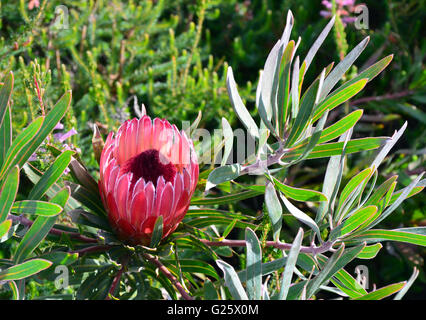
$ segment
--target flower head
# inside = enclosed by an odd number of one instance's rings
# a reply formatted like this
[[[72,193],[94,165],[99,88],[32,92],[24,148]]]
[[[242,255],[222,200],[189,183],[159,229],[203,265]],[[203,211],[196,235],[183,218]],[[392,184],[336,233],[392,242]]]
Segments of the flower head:
[[[152,121],[149,116],[144,116],[140,119],[128,120],[121,125],[116,134],[112,132],[108,135],[100,160],[100,175],[99,186],[102,200],[107,210],[110,223],[120,238],[133,244],[141,244],[146,245],[150,243],[155,222],[159,216],[163,216],[163,239],[174,231],[187,212],[191,198],[197,184],[199,171],[198,163],[192,141],[188,139],[184,131],[179,131],[175,125],[171,125],[168,121],[156,118]]]
[[[336,0],[336,9],[337,13],[341,18],[344,25],[352,23],[356,21],[356,17],[351,16],[351,14],[355,12],[357,6],[355,2],[357,1],[355,0]],[[326,10],[324,10],[320,11],[320,15],[324,17],[328,18],[332,16],[332,2],[327,0],[323,0],[322,3]]]

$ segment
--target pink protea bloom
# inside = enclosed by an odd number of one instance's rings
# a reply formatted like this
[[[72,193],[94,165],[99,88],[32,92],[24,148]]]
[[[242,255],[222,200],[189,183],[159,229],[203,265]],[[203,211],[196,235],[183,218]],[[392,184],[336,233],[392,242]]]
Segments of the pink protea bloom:
[[[100,160],[100,174],[99,187],[102,200],[107,210],[110,223],[121,240],[134,244],[149,245],[155,222],[159,216],[163,216],[163,239],[174,231],[187,212],[191,198],[197,185],[199,168],[192,141],[188,139],[184,131],[179,131],[175,125],[171,125],[168,121],[156,118],[152,121],[150,117],[144,116],[140,119],[128,120],[121,125],[116,134],[112,132],[108,135]]]

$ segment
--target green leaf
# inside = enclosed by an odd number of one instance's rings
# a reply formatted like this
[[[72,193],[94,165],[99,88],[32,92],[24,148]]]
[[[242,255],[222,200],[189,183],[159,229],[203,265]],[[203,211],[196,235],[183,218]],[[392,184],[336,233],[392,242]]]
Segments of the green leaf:
[[[412,275],[405,285],[404,286],[398,293],[395,297],[394,300],[401,300],[406,293],[410,288],[417,278],[420,272],[419,271],[416,267],[415,267]]]
[[[1,167],[3,163],[7,153],[12,143],[12,127],[11,108],[9,104],[6,109],[6,112],[3,123],[0,128],[0,167]]]
[[[259,241],[256,235],[250,228],[246,228],[245,234],[246,244],[246,252],[247,256],[246,261],[246,277],[247,275],[246,283],[247,291],[248,295],[251,300],[260,300],[261,296],[262,282],[262,254]]]
[[[6,220],[1,223],[0,224],[0,238],[1,238],[8,233],[12,224],[12,220]]]
[[[365,138],[355,139],[348,141],[346,148],[346,154],[356,153],[357,152],[375,149],[379,148],[388,138],[382,137],[374,137],[372,138]],[[333,143],[328,143],[316,146],[309,154],[305,159],[311,159],[327,157],[338,155],[342,153],[344,142],[335,142]],[[284,161],[289,161],[297,158],[301,155],[303,151],[298,149],[290,151],[281,158]]]
[[[407,197],[411,191],[415,188],[417,184],[423,176],[424,172],[423,171],[416,179],[412,181],[408,187],[404,188],[404,190],[394,203],[393,203],[380,215],[378,219],[377,219],[369,226],[372,227],[376,225],[382,221],[392,213]]]
[[[20,242],[18,246],[14,255],[14,261],[18,263],[25,259],[34,251],[47,235],[55,223],[57,219],[57,215],[49,217],[47,216],[38,216],[34,222],[24,236]],[[64,207],[69,198],[70,194],[69,188],[64,188],[56,194],[50,201],[50,204],[54,204],[60,207]]]
[[[354,299],[355,300],[380,300],[389,296],[401,290],[406,284],[406,282],[404,281],[381,288],[362,296]]]
[[[371,222],[375,215],[377,211],[377,206],[369,206],[367,207],[361,208],[356,211],[338,227],[332,230],[331,237],[333,239],[344,236],[352,232],[358,228],[365,223],[367,224]]]
[[[362,79],[349,86],[343,90],[336,93],[330,95],[315,108],[313,116],[311,121],[312,123],[319,119],[326,110],[330,111],[350,99],[362,90],[365,86],[367,82],[367,79]]]
[[[150,247],[155,248],[160,242],[163,236],[163,216],[161,215],[157,217],[152,234],[151,240]]]
[[[60,178],[64,171],[68,166],[71,160],[71,158],[74,152],[70,150],[67,150],[62,153],[46,171],[32,189],[28,197],[29,200],[37,200],[42,198],[42,197],[53,184]]]
[[[219,280],[219,276],[216,271],[211,265],[206,262],[201,260],[189,259],[179,259],[179,262],[180,268],[182,272],[197,273],[204,274],[212,277],[216,279],[217,280]],[[167,262],[171,264],[175,264],[177,262],[174,260],[168,260]]]
[[[342,207],[348,203],[349,201],[357,196],[361,190],[360,187],[362,186],[366,179],[370,177],[372,173],[372,168],[368,168],[358,173],[358,174],[351,178],[342,191],[339,200],[337,210],[338,214],[335,217],[335,222],[343,217],[344,212],[341,211]]]
[[[312,111],[314,107],[317,93],[319,85],[319,79],[317,79],[306,91],[302,98],[300,103],[300,107],[296,118],[294,123],[290,131],[286,144],[286,146],[292,146],[297,139],[301,136],[303,132],[306,128],[310,118]]]
[[[333,140],[337,138],[353,127],[358,121],[361,117],[363,113],[363,110],[356,110],[351,113],[343,118],[332,125],[321,131],[321,135],[317,143],[320,144]],[[308,144],[310,138],[307,138],[302,141],[292,148],[294,150],[302,147]]]
[[[388,179],[380,185],[366,202],[365,204],[366,206],[370,205],[374,205],[378,206],[380,201],[386,194],[396,180],[398,176],[396,175],[395,175]]]
[[[192,198],[191,203],[191,205],[209,205],[216,204],[221,205],[233,203],[250,198],[263,194],[263,191],[249,190],[248,191],[244,191],[237,193],[220,197],[202,198]]]
[[[4,178],[10,168],[16,165],[21,166],[25,163],[28,158],[25,157],[27,151],[31,144],[34,137],[39,134],[39,131],[43,123],[44,119],[43,117],[40,117],[35,120],[29,125],[15,138],[6,155],[2,168],[0,172],[0,180]]]
[[[373,245],[367,246],[361,251],[357,258],[362,259],[371,259],[375,258],[378,253],[383,246],[379,243]]]
[[[216,263],[221,270],[222,270],[224,274],[225,284],[228,288],[232,296],[233,297],[238,300],[248,300],[248,298],[247,294],[244,289],[238,276],[233,267],[227,263],[221,260],[217,260]]]
[[[326,262],[323,268],[319,274],[308,283],[306,291],[306,296],[308,299],[314,295],[315,293],[323,283],[329,279],[335,273],[332,273],[336,264],[341,257],[344,251],[344,245],[342,244],[333,254]]]
[[[240,176],[241,166],[240,164],[233,164],[231,165],[227,165],[216,168],[210,173],[208,177],[206,186],[206,190],[208,190],[215,186],[224,182],[233,180]]]
[[[258,128],[256,124],[250,114],[247,110],[242,100],[238,93],[231,66],[229,66],[227,70],[227,87],[230,100],[233,107],[238,117],[243,124],[247,129],[250,135],[254,138],[258,138],[259,136]]]
[[[185,221],[187,224],[197,228],[202,228],[207,227],[211,225],[222,225],[227,226],[234,222],[235,219],[222,216],[223,217],[217,216],[214,216],[210,217],[205,217],[197,218]],[[255,227],[257,226],[252,223],[246,222],[245,221],[237,220],[235,223],[234,227],[238,228]]]
[[[38,273],[41,271],[50,267],[52,263],[49,261],[42,259],[34,259],[25,262],[21,264],[15,265],[4,270],[0,271],[0,281],[4,281],[17,280],[23,279]]]
[[[281,198],[289,211],[296,219],[305,224],[309,226],[317,235],[320,240],[321,238],[321,234],[319,229],[317,225],[313,219],[296,207],[285,197],[281,194]]]
[[[292,39],[288,44],[283,54],[281,64],[282,71],[281,74],[278,91],[278,105],[279,119],[281,119],[280,129],[281,129],[280,133],[282,134],[284,130],[287,119],[289,115],[289,103],[290,99],[289,96],[290,82],[291,60],[293,55],[295,43]]]
[[[335,85],[339,82],[342,77],[355,61],[365,48],[369,41],[369,37],[367,37],[357,45],[354,49],[350,51],[344,59],[338,63],[336,67],[332,70],[325,80],[323,87],[321,92],[320,99],[321,100],[326,97]]]
[[[276,188],[280,191],[287,197],[297,201],[314,201],[312,202],[326,201],[328,200],[325,195],[318,191],[311,190],[298,188],[294,187],[291,187],[282,183],[278,180],[273,177],[272,177]]]
[[[391,240],[391,241],[404,242],[418,245],[422,246],[426,246],[426,235],[416,234],[408,232],[393,230],[371,229],[373,230],[367,230],[355,235],[348,237],[344,242],[348,244],[358,243],[361,242],[374,243]]]
[[[299,254],[303,238],[304,233],[302,228],[300,228],[294,240],[289,253],[282,278],[281,287],[278,297],[279,300],[285,300],[287,297],[291,283],[292,278],[295,266],[298,259]]]
[[[11,211],[18,214],[33,214],[46,217],[50,217],[58,215],[62,211],[62,207],[56,204],[43,201],[33,200],[21,200],[23,201],[18,201],[13,204]]]
[[[271,223],[273,232],[273,239],[278,242],[282,224],[282,208],[278,197],[276,194],[274,187],[271,183],[268,183],[265,192],[265,203]]]
[[[9,74],[5,76],[6,79],[3,84],[1,89],[0,90],[0,127],[2,127],[4,122],[10,101],[11,95],[13,91],[14,81],[14,79],[13,72],[9,72]]]
[[[233,139],[234,137],[232,128],[226,118],[222,117],[222,125],[224,140],[224,148],[223,157],[222,159],[221,166],[225,165],[232,150],[233,144]]]
[[[15,139],[10,148],[1,172],[0,173],[0,180],[4,174],[4,172],[7,168],[17,164],[21,167],[42,143],[62,118],[66,112],[71,102],[71,91],[68,91],[62,96],[56,104],[46,116],[45,118],[41,117],[35,120]],[[19,146],[23,143],[25,143],[25,147]],[[36,131],[35,128],[41,125]]]
[[[3,182],[0,193],[0,223],[5,221],[9,213],[15,199],[18,190],[19,182],[19,167],[15,165],[10,171],[5,181]]]
[[[99,194],[95,195],[89,190],[82,186],[69,181],[65,181],[66,186],[70,187],[71,193],[72,198],[76,200],[85,206],[92,210],[92,212],[97,214],[101,216],[107,216],[102,203],[100,200]]]

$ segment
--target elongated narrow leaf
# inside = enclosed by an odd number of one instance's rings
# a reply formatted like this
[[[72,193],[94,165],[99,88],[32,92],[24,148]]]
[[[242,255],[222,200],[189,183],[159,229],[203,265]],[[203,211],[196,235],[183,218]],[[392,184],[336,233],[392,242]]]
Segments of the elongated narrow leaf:
[[[281,122],[280,126],[281,134],[284,132],[285,126],[288,119],[287,119],[290,113],[289,108],[290,96],[289,98],[290,84],[291,60],[293,55],[295,43],[292,39],[288,44],[283,54],[281,64],[282,71],[280,80],[279,85],[277,101],[278,100],[279,117]]]
[[[281,285],[281,289],[278,296],[278,300],[285,300],[287,297],[291,282],[294,270],[299,254],[303,238],[303,230],[304,229],[300,228],[294,240],[288,256],[284,271],[282,280]]]
[[[206,262],[201,260],[189,259],[179,259],[179,265],[181,269],[182,272],[197,273],[204,274],[214,278],[214,279],[219,280],[219,277],[216,271],[211,265]],[[175,263],[175,261],[170,261],[171,263]]]
[[[312,202],[326,201],[328,200],[326,196],[321,193],[322,192],[311,190],[293,187],[286,185],[277,180],[278,179],[273,178],[273,181],[275,185],[276,189],[277,189],[282,192],[285,196],[294,200],[301,201],[314,201]]]
[[[424,173],[423,171],[416,179],[412,181],[408,187],[403,191],[396,201],[389,206],[379,217],[379,218],[374,221],[369,227],[373,227],[385,219],[403,202],[409,194],[415,187],[417,184],[421,179]]]
[[[10,73],[4,78],[6,78],[0,90],[0,127],[4,125],[3,124],[8,108],[10,101],[11,96],[13,89],[14,81],[14,77],[12,72],[8,72]]]
[[[4,118],[3,123],[0,128],[0,167],[1,167],[3,163],[7,153],[12,143],[12,125],[11,108],[9,104],[6,108],[6,112]]]
[[[42,124],[40,128],[36,134],[29,135],[32,139],[28,142],[25,138],[26,143],[25,148],[19,148],[20,152],[11,161],[7,156],[3,168],[5,168],[6,162],[10,162],[13,164],[7,166],[18,164],[21,168],[24,164],[46,138],[50,132],[52,132],[54,128],[62,118],[65,114],[71,102],[71,91],[68,91],[62,96],[56,104],[51,110],[44,118],[40,118],[36,119],[33,123],[37,123],[38,119],[42,119]],[[15,139],[13,143],[8,152],[8,154],[15,154],[17,150],[11,152],[17,140]],[[24,130],[26,131],[29,127]]]
[[[34,251],[47,235],[55,223],[57,219],[57,215],[49,217],[45,216],[38,216],[32,225],[26,233],[20,242],[18,246],[14,255],[14,261],[18,263],[24,260]],[[64,188],[56,194],[51,200],[50,204],[55,205],[59,207],[64,207],[69,198],[70,194],[69,188]]]
[[[371,229],[373,230],[367,230],[360,233],[352,236],[343,242],[350,244],[357,243],[361,242],[374,243],[385,241],[391,241],[404,242],[418,245],[422,246],[426,246],[426,235],[412,233],[408,232],[393,230]]]
[[[357,257],[357,258],[362,259],[371,259],[375,258],[378,253],[383,246],[379,243],[373,245],[367,246],[363,249]]]
[[[295,62],[294,62],[292,78],[291,87],[291,91],[292,107],[291,106],[292,113],[291,111],[292,118],[296,118],[299,108],[299,96],[300,98],[299,91],[299,81],[300,65],[299,56],[297,56]]]
[[[342,191],[339,199],[337,211],[340,213],[340,209],[352,198],[356,196],[360,191],[360,187],[364,182],[367,178],[371,176],[372,170],[371,168],[367,168],[362,171],[350,179],[350,180],[346,185]],[[343,216],[340,214],[336,216],[336,220],[337,220]]]
[[[353,78],[343,84],[333,92],[332,91],[332,95],[337,93],[345,89],[351,85],[362,79],[368,79],[368,83],[369,82],[373,79],[386,68],[393,58],[393,55],[389,55],[374,64],[367,69],[363,71]]]
[[[305,94],[304,94],[300,103],[300,107],[298,110],[297,116],[289,134],[286,145],[291,147],[302,134],[306,127],[308,123],[315,105],[316,97],[319,85],[319,79],[317,79],[307,90]]]
[[[305,224],[309,226],[317,235],[320,240],[321,238],[321,234],[319,229],[317,225],[313,219],[296,207],[285,197],[281,194],[281,198],[289,211],[296,219]]]
[[[404,286],[398,293],[395,297],[394,300],[401,300],[410,288],[417,278],[420,272],[419,271],[415,266],[413,273],[409,280],[408,280]]]
[[[398,199],[402,194],[408,187],[407,187],[393,193],[391,196],[387,205],[391,205],[397,201]],[[418,194],[419,193],[424,189],[424,186],[417,186],[413,188],[412,188],[410,192],[408,194],[405,199],[406,199]]]
[[[306,63],[306,67],[305,72],[306,72],[310,65],[314,57],[329,33],[334,24],[335,20],[335,17],[333,16],[326,26],[322,31],[309,50],[304,60]]]
[[[32,214],[41,216],[50,217],[54,216],[58,214],[62,211],[62,207],[56,204],[48,202],[33,200],[21,200],[23,201],[18,201],[13,204],[11,211],[18,214]]]
[[[224,182],[233,180],[239,177],[241,170],[241,165],[237,163],[235,164],[222,166],[214,169],[209,175],[207,179],[206,190],[208,190],[219,184],[223,183]]]
[[[35,120],[27,127],[15,138],[6,155],[2,168],[0,172],[0,180],[4,178],[10,168],[16,165],[22,166],[28,158],[24,158],[27,151],[31,144],[32,139],[39,134],[39,131],[43,123],[44,119],[43,117],[40,117]]]
[[[332,70],[325,80],[321,94],[320,99],[325,98],[332,89],[338,82],[355,61],[365,48],[369,40],[369,36],[362,41],[352,50],[348,54],[342,61],[338,63],[336,67]]]
[[[264,193],[262,192],[264,191],[248,190],[249,191],[244,191],[237,193],[220,197],[200,198],[193,198],[191,201],[191,205],[207,205],[216,204],[220,205],[232,203],[254,197]]]
[[[365,86],[367,82],[367,79],[362,79],[357,82],[349,86],[345,89],[328,97],[315,108],[314,114],[311,121],[314,122],[319,119],[326,110],[331,110],[345,102],[354,96],[362,90]]]
[[[229,123],[226,119],[227,118],[222,118],[222,125],[224,140],[225,141],[224,146],[224,151],[221,166],[225,165],[232,150],[233,144],[233,132],[231,127]]]
[[[75,152],[68,150],[62,153],[55,161],[46,171],[38,182],[39,183],[35,184],[28,197],[29,200],[36,200],[40,199],[47,191],[60,177],[68,166],[71,160],[72,154]]]
[[[396,180],[398,176],[395,175],[388,179],[380,185],[368,199],[365,204],[366,206],[371,205],[378,205],[380,200],[384,197],[390,188],[391,186]]]
[[[273,238],[275,241],[279,240],[279,237],[282,225],[282,208],[278,197],[272,184],[270,183],[266,186],[265,195],[265,202],[269,217],[270,218],[273,232]]]
[[[331,238],[336,239],[337,237],[341,237],[352,232],[358,228],[365,223],[367,224],[371,222],[375,215],[377,211],[377,206],[369,206],[367,207],[361,208],[352,214],[349,218],[336,228],[332,230]]]
[[[0,195],[0,223],[5,221],[9,213],[15,199],[18,190],[19,182],[19,167],[15,166],[9,171],[8,175],[1,188]]]
[[[150,246],[153,248],[157,247],[161,240],[163,236],[163,217],[161,214],[156,220],[152,234],[152,236]]]
[[[342,244],[336,252],[334,252],[332,256],[328,259],[320,273],[313,279],[308,283],[306,291],[306,296],[308,299],[314,295],[321,285],[334,274],[332,272],[334,268],[334,267],[338,261],[341,257],[344,251],[344,245]]]
[[[1,238],[6,234],[8,233],[10,228],[12,224],[12,220],[6,220],[1,223],[0,224],[0,238]]]
[[[227,68],[227,88],[231,103],[238,117],[243,124],[247,129],[250,135],[254,138],[258,138],[259,136],[258,128],[256,124],[250,114],[247,110],[238,93],[231,66]]]
[[[327,165],[324,181],[322,189],[322,193],[328,198],[328,202],[321,202],[318,208],[315,220],[318,224],[322,221],[327,213],[332,214],[334,211],[334,206],[338,191],[339,190],[344,168],[346,151],[347,144],[351,137],[353,129],[349,129],[346,133],[341,136],[338,141],[343,143],[342,149],[342,153],[338,155],[331,157]]]
[[[261,296],[262,280],[262,254],[259,241],[256,235],[250,228],[246,228],[245,234],[246,244],[247,242],[246,249],[247,254],[246,263],[246,272],[247,278],[246,282],[247,290],[248,295],[251,300],[260,300]]]
[[[384,137],[374,137],[372,138],[363,138],[350,140],[347,144],[346,149],[346,154],[356,153],[357,152],[376,149],[383,145],[388,139]],[[311,159],[327,157],[338,155],[342,153],[344,142],[335,142],[333,143],[328,143],[316,146],[309,154],[305,159]],[[297,158],[302,154],[302,150],[294,150],[284,155],[281,159],[284,161],[289,161]]]
[[[34,260],[27,261],[21,264],[16,265],[8,268],[0,272],[0,281],[4,281],[17,280],[23,279],[38,273],[43,270],[47,269],[52,263],[49,261],[42,259],[32,259]]]
[[[319,140],[318,139],[317,144],[321,144],[337,138],[346,132],[350,129],[354,127],[354,126],[358,121],[361,117],[363,113],[363,110],[356,110],[327,128],[322,130]],[[293,149],[302,148],[308,144],[309,138],[307,138],[297,144]]]
[[[401,290],[406,284],[406,281],[394,284],[378,289],[360,297],[353,299],[356,300],[380,300],[389,296]]]
[[[219,268],[223,271],[225,280],[225,283],[233,297],[238,300],[248,300],[248,298],[247,294],[244,289],[238,276],[233,267],[227,263],[221,260],[217,260],[216,262]]]

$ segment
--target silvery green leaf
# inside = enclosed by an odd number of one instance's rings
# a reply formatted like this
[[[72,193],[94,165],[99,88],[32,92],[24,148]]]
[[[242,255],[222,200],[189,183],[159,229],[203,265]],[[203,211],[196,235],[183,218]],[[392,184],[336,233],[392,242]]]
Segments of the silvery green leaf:
[[[319,229],[317,225],[314,220],[295,206],[281,193],[280,194],[281,198],[289,211],[296,219],[305,224],[309,226],[317,235],[320,240],[321,238],[321,234]]]
[[[282,208],[274,187],[271,183],[268,183],[265,190],[265,202],[271,222],[273,233],[273,238],[275,241],[279,240],[279,237],[282,225]]]
[[[306,65],[305,72],[309,67],[312,61],[318,50],[328,35],[335,22],[335,16],[332,17],[332,18],[320,34],[312,46],[309,50],[304,61],[306,61]]]
[[[407,282],[404,286],[397,294],[394,298],[394,300],[401,300],[406,293],[410,288],[417,278],[419,274],[419,270],[415,267],[414,268],[413,273]]]
[[[238,300],[249,300],[247,294],[244,289],[238,276],[233,267],[227,263],[221,260],[217,260],[216,263],[221,270],[222,270],[224,274],[225,284],[228,288],[233,298],[234,298]]]
[[[394,133],[394,135],[385,144],[377,155],[370,167],[374,167],[376,170],[380,165],[381,163],[392,148],[400,138],[404,132],[407,126],[407,122],[405,122],[401,129]]]
[[[231,103],[238,117],[247,129],[249,134],[254,138],[258,138],[259,136],[258,128],[256,124],[248,111],[245,106],[238,92],[231,67],[228,67],[227,72],[227,84],[228,94],[230,98]]]
[[[266,60],[263,71],[261,86],[261,90],[260,99],[262,103],[263,101],[263,106],[265,110],[266,116],[268,121],[271,121],[273,113],[272,101],[275,97],[272,96],[273,91],[274,77],[278,60],[278,54],[281,46],[281,42],[279,39],[270,52]],[[259,109],[261,108],[262,104],[260,104]]]
[[[281,37],[281,43],[282,43],[284,47],[286,47],[289,41],[291,33],[294,23],[294,18],[291,10],[288,10],[286,22],[286,25],[284,29],[283,33]]]
[[[411,191],[411,190],[415,188],[418,183],[421,179],[424,174],[424,172],[422,172],[416,179],[411,182],[409,186],[406,187],[402,193],[392,205],[387,208],[373,223],[369,225],[369,229],[373,227],[382,221],[392,213],[407,197]]]
[[[226,119],[222,117],[222,125],[224,140],[224,151],[221,166],[225,165],[232,150],[233,144],[233,131],[229,123]]]
[[[339,189],[343,173],[345,156],[345,152],[346,146],[352,135],[352,128],[351,128],[339,138],[339,142],[344,141],[343,151],[341,155],[335,156],[330,157],[325,174],[322,192],[329,200],[329,202],[321,202],[318,209],[315,221],[318,223],[324,219],[326,213],[334,207],[334,203]]]
[[[294,65],[293,69],[292,82],[291,88],[292,104],[292,118],[296,118],[298,112],[299,104],[299,71],[300,65],[299,56],[297,56]]]
[[[250,228],[246,228],[245,234],[247,258],[246,263],[246,274],[247,278],[246,282],[247,290],[248,295],[251,300],[260,300],[261,296],[262,286],[262,254],[260,244],[258,239],[255,233]]]
[[[320,97],[320,101],[322,101],[339,81],[346,72],[352,65],[365,48],[369,40],[369,37],[367,37],[357,45],[330,73],[325,80]]]
[[[235,179],[239,176],[241,169],[241,165],[239,164],[233,164],[231,165],[227,165],[220,167],[216,168],[211,172],[210,173],[207,179],[206,190],[206,191],[221,183]]]
[[[281,285],[281,289],[278,298],[280,300],[285,300],[287,297],[293,274],[294,268],[295,268],[298,257],[300,251],[301,245],[303,238],[303,229],[299,227],[299,230],[294,240],[288,256],[284,271],[282,280]]]

